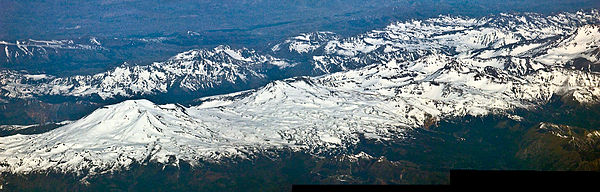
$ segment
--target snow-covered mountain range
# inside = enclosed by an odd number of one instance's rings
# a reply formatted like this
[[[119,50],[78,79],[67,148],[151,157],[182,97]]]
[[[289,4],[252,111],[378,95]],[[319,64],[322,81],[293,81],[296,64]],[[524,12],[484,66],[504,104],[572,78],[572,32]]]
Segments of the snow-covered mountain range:
[[[57,78],[42,74],[28,74],[21,72],[6,70],[1,72],[0,93],[4,98],[29,98],[38,96],[55,95],[84,97],[96,94],[104,99],[116,97],[128,97],[160,94],[175,88],[182,88],[188,91],[205,90],[209,88],[224,89],[231,87],[248,87],[252,88],[266,84],[269,80],[304,75],[318,75],[354,69],[383,61],[412,61],[431,54],[439,54],[461,58],[482,59],[489,63],[495,62],[500,68],[522,75],[536,70],[543,65],[555,65],[576,67],[586,70],[598,70],[593,63],[598,61],[597,34],[595,29],[600,20],[598,9],[586,12],[564,13],[547,16],[532,13],[516,14],[505,14],[480,18],[473,18],[442,16],[435,18],[394,23],[383,29],[371,31],[357,36],[342,38],[332,32],[319,32],[303,34],[276,45],[264,53],[246,49],[233,49],[226,46],[222,46],[209,50],[192,50],[177,55],[167,61],[154,63],[146,66],[133,66],[125,65],[100,74]],[[269,78],[270,70],[275,68],[281,70],[284,75]]]
[[[194,91],[210,89],[216,87],[222,89],[226,87],[243,87],[252,84],[261,84],[267,80],[263,70],[270,67],[286,67],[288,62],[267,56],[260,55],[251,50],[245,49],[234,50],[226,46],[220,46],[210,50],[192,50],[181,53],[164,62],[158,62],[144,66],[132,66],[125,64],[110,71],[93,75],[81,75],[63,78],[58,78],[42,74],[34,75],[25,74],[7,70],[2,72],[2,88],[4,96],[10,98],[30,98],[35,96],[54,95],[83,97],[97,95],[103,99],[112,98],[117,96],[126,97],[164,93],[172,89],[183,89],[189,91]]]
[[[164,93],[175,87],[193,91],[269,80],[269,69],[286,70],[309,69],[305,75],[325,74],[317,77],[302,76],[273,81],[257,89],[196,99],[198,105],[187,107],[175,104],[157,105],[147,100],[131,100],[104,107],[81,119],[45,133],[33,135],[16,135],[0,138],[0,171],[23,173],[48,170],[93,173],[121,169],[134,162],[176,163],[178,158],[192,163],[198,160],[217,161],[222,158],[245,157],[267,150],[281,149],[306,150],[316,155],[333,151],[343,151],[346,147],[357,143],[361,136],[374,139],[405,138],[407,131],[441,119],[472,115],[501,114],[519,120],[511,111],[518,108],[531,108],[549,101],[552,96],[559,96],[584,105],[600,103],[600,74],[598,70],[600,55],[600,12],[593,10],[588,12],[564,13],[548,16],[533,14],[505,14],[477,19],[445,16],[424,20],[394,23],[383,29],[348,38],[341,38],[332,33],[311,33],[288,39],[264,54],[245,49],[238,50],[223,46],[210,50],[194,50],[182,53],[166,61],[144,66],[123,66],[98,75],[61,78],[10,71],[3,71],[1,86],[3,96],[9,98],[28,98],[46,95],[85,96],[96,94],[103,98]]]
[[[76,42],[72,40],[52,40],[48,41],[42,40],[35,40],[31,39],[24,41],[18,41],[12,42],[0,41],[0,47],[4,51],[0,53],[0,57],[5,58],[7,63],[11,60],[17,59],[20,57],[30,56],[36,54],[42,54],[60,49],[68,49],[91,50],[97,50],[106,49],[100,45],[102,44],[95,39],[97,38],[92,37],[86,42]]]

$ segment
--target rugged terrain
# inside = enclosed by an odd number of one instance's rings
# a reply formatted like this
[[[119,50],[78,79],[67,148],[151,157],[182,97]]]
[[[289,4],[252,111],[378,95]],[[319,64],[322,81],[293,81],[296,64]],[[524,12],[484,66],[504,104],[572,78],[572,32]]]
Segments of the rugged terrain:
[[[95,185],[132,174],[143,183],[153,180],[145,176],[147,172],[160,172],[173,181],[192,182],[208,177],[221,182],[244,181],[232,188],[203,182],[197,185],[233,190],[253,182],[296,183],[446,183],[446,171],[453,168],[498,169],[598,170],[598,106],[600,102],[600,13],[595,10],[545,16],[532,13],[496,15],[478,18],[444,16],[428,19],[393,23],[386,27],[347,38],[330,32],[305,33],[281,42],[265,51],[221,46],[211,49],[195,49],[178,54],[166,61],[139,66],[123,65],[99,74],[61,77],[10,70],[2,70],[0,88],[5,112],[11,103],[29,101],[47,102],[60,97],[63,103],[85,103],[101,107],[77,120],[64,122],[65,118],[57,117],[40,126],[2,126],[4,137],[0,137],[0,169],[6,176],[5,182],[19,185],[15,179],[24,174],[35,178],[49,172],[58,178],[73,177]],[[271,164],[282,165],[266,169],[277,173],[263,181],[236,179],[250,177],[253,169],[249,168],[232,175],[225,173],[247,163],[257,166]],[[305,175],[304,179],[294,180],[295,175]]]

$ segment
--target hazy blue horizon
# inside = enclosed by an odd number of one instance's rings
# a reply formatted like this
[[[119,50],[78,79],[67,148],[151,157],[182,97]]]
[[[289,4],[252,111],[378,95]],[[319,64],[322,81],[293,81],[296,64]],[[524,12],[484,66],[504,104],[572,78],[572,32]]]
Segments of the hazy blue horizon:
[[[28,39],[71,39],[90,36],[103,37],[129,37],[160,36],[191,31],[200,32],[211,38],[224,44],[253,44],[259,41],[284,38],[301,32],[320,31],[331,31],[344,35],[353,35],[373,28],[382,27],[393,21],[411,19],[420,19],[444,14],[470,16],[481,16],[503,12],[526,12],[549,13],[595,8],[600,8],[600,1],[586,0],[554,0],[548,1],[526,0],[487,0],[479,1],[457,0],[428,0],[410,1],[406,0],[388,1],[381,0],[367,1],[357,0],[343,1],[339,0],[329,1],[304,0],[292,1],[262,0],[222,1],[207,0],[203,1],[142,1],[138,0],[116,1],[109,0],[79,1],[23,1],[1,0],[0,5],[0,40],[9,41]],[[235,36],[251,36],[250,40],[237,40]]]

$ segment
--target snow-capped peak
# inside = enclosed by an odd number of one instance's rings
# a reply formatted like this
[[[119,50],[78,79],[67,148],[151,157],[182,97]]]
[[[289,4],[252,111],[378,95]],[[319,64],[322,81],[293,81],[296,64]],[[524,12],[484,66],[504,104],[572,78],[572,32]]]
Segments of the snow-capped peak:
[[[290,38],[281,43],[274,46],[270,49],[274,52],[284,51],[301,54],[308,53],[312,52],[326,43],[326,42],[339,39],[339,36],[332,32],[321,31],[323,32],[302,33],[298,36]]]

